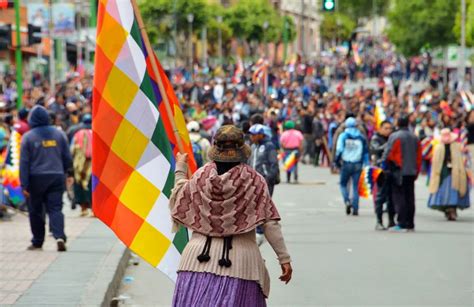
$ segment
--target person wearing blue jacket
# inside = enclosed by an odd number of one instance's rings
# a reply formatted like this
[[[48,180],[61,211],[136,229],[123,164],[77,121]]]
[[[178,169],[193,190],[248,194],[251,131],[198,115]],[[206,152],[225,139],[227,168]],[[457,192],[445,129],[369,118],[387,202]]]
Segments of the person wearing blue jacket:
[[[359,204],[358,185],[363,166],[369,164],[369,156],[368,143],[365,137],[357,127],[357,123],[355,118],[351,117],[345,120],[345,129],[337,139],[336,148],[336,163],[341,168],[340,177],[340,187],[346,208],[346,214],[350,215],[353,209],[352,215],[358,215]],[[351,201],[348,185],[349,180],[352,180],[352,199]]]
[[[46,109],[41,106],[36,106],[32,109],[29,121],[31,130],[24,135],[21,143],[20,166],[20,180],[25,196],[28,200],[29,217],[31,230],[33,235],[32,244],[27,250],[36,250],[41,249],[45,238],[45,212],[49,215],[49,227],[57,243],[57,251],[66,251],[66,236],[64,230],[64,216],[62,212],[62,197],[65,190],[65,177],[72,169],[72,160],[66,135],[50,124],[50,118]]]

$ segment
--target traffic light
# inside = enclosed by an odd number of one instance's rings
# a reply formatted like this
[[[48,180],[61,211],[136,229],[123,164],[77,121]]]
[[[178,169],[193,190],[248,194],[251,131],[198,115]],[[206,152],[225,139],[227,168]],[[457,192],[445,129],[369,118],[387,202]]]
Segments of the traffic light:
[[[32,25],[33,24],[28,24],[28,45],[38,44],[42,42],[42,36],[41,38],[42,29],[41,27]]]
[[[336,0],[322,0],[322,10],[326,12],[331,12],[335,11],[336,5]]]
[[[6,49],[11,46],[12,42],[12,26],[9,24],[3,24],[5,25],[0,25],[0,50],[2,50]]]

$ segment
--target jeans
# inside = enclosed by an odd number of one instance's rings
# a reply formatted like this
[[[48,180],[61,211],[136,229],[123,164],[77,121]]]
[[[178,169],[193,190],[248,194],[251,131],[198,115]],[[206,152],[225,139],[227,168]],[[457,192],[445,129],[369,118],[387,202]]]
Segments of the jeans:
[[[416,176],[403,176],[402,185],[397,184],[392,182],[392,198],[397,214],[398,220],[398,224],[401,228],[410,229],[414,229],[415,227],[414,221],[415,211],[415,184]]]
[[[43,245],[45,237],[45,213],[47,213],[49,218],[49,227],[55,239],[61,239],[66,240],[66,236],[64,232],[64,216],[62,212],[62,208],[63,204],[62,199],[65,188],[65,179],[63,175],[42,175],[38,176],[31,176],[29,189],[30,197],[28,201],[29,217],[31,230],[33,235],[32,244],[37,247],[41,247]]]
[[[357,163],[343,162],[341,169],[340,178],[340,187],[343,198],[345,203],[350,203],[354,211],[358,213],[359,203],[358,184],[362,169],[362,163]],[[351,201],[348,185],[349,180],[353,181],[352,182],[352,199]]]

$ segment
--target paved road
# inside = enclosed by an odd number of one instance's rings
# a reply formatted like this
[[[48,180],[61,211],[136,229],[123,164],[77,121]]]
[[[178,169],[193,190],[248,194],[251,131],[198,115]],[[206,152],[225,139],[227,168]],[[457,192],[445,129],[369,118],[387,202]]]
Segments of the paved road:
[[[359,217],[345,216],[337,183],[338,177],[329,175],[327,169],[318,169],[303,166],[301,173],[302,185],[281,185],[276,188],[275,199],[283,219],[283,230],[293,261],[295,279],[287,286],[278,281],[280,270],[270,246],[266,244],[261,248],[272,278],[272,288],[268,302],[270,306],[473,306],[474,298],[474,219],[473,210],[461,212],[458,222],[446,222],[441,214],[426,208],[427,190],[422,179],[417,182],[417,202],[416,233],[398,234],[374,231],[375,222],[370,202],[363,200]],[[126,304],[138,306],[169,306],[174,286],[158,271],[141,262],[139,266],[130,266],[126,274],[134,278],[133,282],[122,285],[121,293],[129,297]]]

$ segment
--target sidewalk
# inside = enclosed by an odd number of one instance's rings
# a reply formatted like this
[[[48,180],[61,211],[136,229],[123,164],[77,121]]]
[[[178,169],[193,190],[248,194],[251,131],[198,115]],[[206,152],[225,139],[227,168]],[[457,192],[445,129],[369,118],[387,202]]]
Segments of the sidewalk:
[[[72,211],[65,205],[67,243],[68,251],[64,253],[57,253],[55,240],[51,237],[47,237],[42,251],[26,251],[26,247],[30,244],[31,235],[27,216],[20,214],[15,215],[11,222],[0,222],[0,306],[9,305],[36,306],[40,305],[57,306],[79,305],[88,300],[95,305],[100,305],[114,276],[121,258],[124,254],[125,248],[116,238],[113,233],[98,220],[91,218],[78,218],[79,210]],[[87,290],[91,284],[96,288],[94,294]],[[102,274],[102,270],[106,270],[108,274]]]

